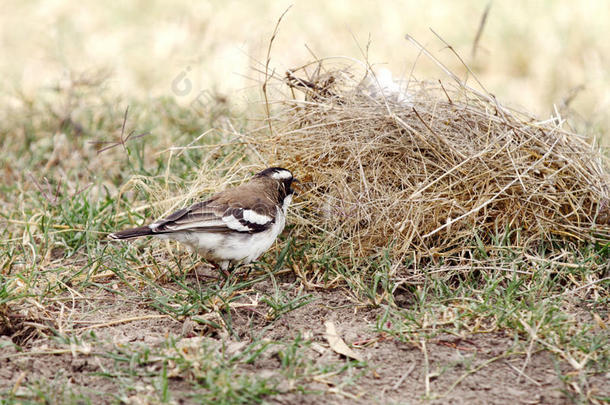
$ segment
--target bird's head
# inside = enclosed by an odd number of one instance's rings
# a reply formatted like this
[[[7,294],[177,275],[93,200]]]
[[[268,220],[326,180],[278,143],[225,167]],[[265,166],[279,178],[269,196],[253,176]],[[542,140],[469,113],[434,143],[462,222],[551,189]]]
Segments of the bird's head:
[[[269,179],[273,181],[278,185],[279,199],[282,202],[286,196],[290,196],[295,192],[291,187],[294,182],[298,182],[298,180],[294,179],[293,174],[289,170],[279,167],[270,167],[256,174],[254,178],[260,178]]]

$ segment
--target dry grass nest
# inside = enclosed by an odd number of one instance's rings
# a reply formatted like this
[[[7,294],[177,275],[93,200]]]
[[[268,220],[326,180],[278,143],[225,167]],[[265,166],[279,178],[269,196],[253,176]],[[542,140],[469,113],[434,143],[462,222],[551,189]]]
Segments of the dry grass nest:
[[[265,160],[278,162],[294,169],[306,185],[296,209],[305,236],[330,238],[353,255],[363,257],[389,250],[393,257],[464,259],[474,248],[499,245],[533,251],[543,244],[566,243],[579,245],[593,241],[607,243],[610,239],[610,215],[608,160],[587,139],[572,132],[560,118],[543,122],[500,105],[492,95],[469,87],[455,78],[448,83],[411,80],[398,91],[383,87],[366,63],[339,64],[319,60],[288,72],[281,82],[285,90],[280,101],[268,100],[271,136],[254,138]]]

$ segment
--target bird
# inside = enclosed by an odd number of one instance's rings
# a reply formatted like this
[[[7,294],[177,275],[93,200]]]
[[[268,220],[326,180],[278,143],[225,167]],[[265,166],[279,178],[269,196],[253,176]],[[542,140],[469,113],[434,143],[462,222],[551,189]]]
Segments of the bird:
[[[150,236],[177,241],[188,246],[213,265],[221,270],[227,277],[229,267],[240,263],[249,264],[270,248],[285,227],[287,211],[293,197],[294,191],[291,187],[293,182],[297,182],[290,170],[279,167],[269,167],[257,173],[247,182],[236,187],[219,192],[208,199],[179,210],[148,225],[127,229],[109,234],[109,238],[119,240]]]

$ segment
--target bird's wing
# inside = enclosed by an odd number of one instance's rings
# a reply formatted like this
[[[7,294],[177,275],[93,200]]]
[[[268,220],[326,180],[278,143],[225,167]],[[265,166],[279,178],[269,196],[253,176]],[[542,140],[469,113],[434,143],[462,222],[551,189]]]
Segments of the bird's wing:
[[[155,222],[149,226],[154,233],[167,233],[185,231],[255,233],[264,231],[270,228],[274,223],[277,210],[272,200],[253,192],[248,193],[248,188],[242,186],[216,195],[208,200],[177,211],[165,218]]]

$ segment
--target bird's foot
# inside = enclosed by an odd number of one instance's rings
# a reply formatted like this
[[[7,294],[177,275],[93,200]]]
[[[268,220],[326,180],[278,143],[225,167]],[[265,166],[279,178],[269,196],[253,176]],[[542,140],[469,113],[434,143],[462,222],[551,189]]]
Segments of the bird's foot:
[[[216,266],[209,264],[202,264],[198,266],[194,269],[195,276],[199,278],[215,280],[219,280],[218,274],[215,270]]]

